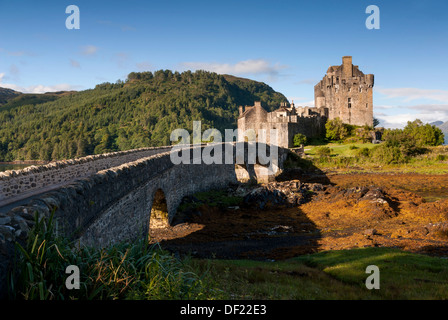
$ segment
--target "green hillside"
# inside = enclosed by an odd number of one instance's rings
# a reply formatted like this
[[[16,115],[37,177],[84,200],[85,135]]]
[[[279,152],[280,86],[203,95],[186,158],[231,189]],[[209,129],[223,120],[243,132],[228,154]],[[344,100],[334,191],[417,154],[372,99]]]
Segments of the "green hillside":
[[[0,87],[0,106],[6,103],[10,100],[19,95],[20,95],[20,92],[15,91],[11,89],[3,88]]]
[[[265,84],[246,79],[202,71],[177,73],[167,70],[161,70],[156,72],[130,73],[126,81],[99,84],[93,89],[77,92],[17,96],[0,106],[0,161],[25,160],[53,160],[151,146],[170,145],[169,138],[171,131],[177,128],[192,130],[192,121],[202,120],[202,129],[215,128],[223,132],[227,128],[235,128],[239,105],[253,105],[254,101],[260,100],[267,110],[272,110],[288,99]]]

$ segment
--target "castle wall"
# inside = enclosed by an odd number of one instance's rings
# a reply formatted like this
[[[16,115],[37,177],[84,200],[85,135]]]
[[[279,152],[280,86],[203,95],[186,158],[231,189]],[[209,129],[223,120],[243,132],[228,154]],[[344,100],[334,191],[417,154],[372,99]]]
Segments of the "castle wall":
[[[328,117],[328,110],[324,108],[299,107],[291,109],[288,109],[283,106],[279,109],[269,113],[262,113],[263,117],[258,116],[254,109],[241,115],[238,121],[239,141],[246,141],[242,134],[243,132],[247,132],[252,128],[255,132],[257,141],[265,142],[260,139],[262,134],[261,130],[264,130],[266,135],[266,143],[271,144],[275,144],[284,148],[290,148],[294,146],[293,140],[296,133],[301,133],[310,138],[318,137],[323,135],[326,120]],[[270,132],[271,128],[277,130],[277,140],[273,142],[270,138]]]
[[[373,126],[373,94],[374,76],[370,74],[364,75],[357,66],[352,65],[351,57],[343,57],[343,62],[342,66],[338,66],[330,67],[324,77],[315,87],[315,106],[319,106],[325,105],[329,110],[329,120],[334,119],[339,117],[344,123],[362,126],[366,125]]]
[[[247,140],[243,133],[248,133],[249,135],[249,140],[255,139],[247,130],[251,129],[255,130],[255,134],[261,128],[260,124],[266,122],[268,113],[261,107],[261,104],[257,104],[253,107],[246,107],[247,112],[243,115],[245,116],[238,119],[238,141],[243,141]]]

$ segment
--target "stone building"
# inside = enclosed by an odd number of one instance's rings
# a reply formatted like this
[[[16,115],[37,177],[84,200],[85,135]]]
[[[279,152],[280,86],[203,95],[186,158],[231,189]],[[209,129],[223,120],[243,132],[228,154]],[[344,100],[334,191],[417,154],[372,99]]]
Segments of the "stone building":
[[[373,92],[374,78],[373,74],[365,74],[359,70],[358,66],[352,65],[352,56],[344,56],[342,66],[331,66],[322,80],[314,87],[315,97],[315,107],[297,107],[293,104],[282,103],[278,109],[268,113],[262,106],[260,102],[255,102],[254,106],[239,107],[238,128],[238,141],[255,139],[259,142],[262,131],[266,132],[266,142],[271,143],[269,134],[271,129],[277,129],[278,136],[277,145],[287,148],[293,147],[294,136],[298,133],[304,134],[308,138],[318,137],[325,134],[325,122],[339,117],[343,123],[361,126],[368,125],[373,127]]]
[[[280,107],[272,112],[268,112],[262,107],[261,102],[255,102],[255,106],[248,106],[244,107],[240,106],[239,110],[238,127],[238,141],[251,140],[254,138],[259,142],[263,129],[266,134],[266,142],[271,144],[270,137],[270,129],[277,129],[277,146],[288,148],[293,147],[293,141],[294,137],[297,133],[301,133],[309,138],[321,136],[324,132],[325,128],[325,123],[328,116],[328,108],[295,107],[293,103],[288,107],[288,103],[282,103]],[[251,136],[255,133],[256,137]]]
[[[329,120],[334,119],[339,117],[343,123],[351,124],[361,126],[366,125],[373,126],[373,97],[374,75],[370,73],[366,75],[360,71],[358,66],[352,64],[352,56],[344,56],[342,59],[343,63],[339,66],[330,66],[322,80],[314,86],[315,98],[315,106],[318,108],[327,107],[329,112]]]

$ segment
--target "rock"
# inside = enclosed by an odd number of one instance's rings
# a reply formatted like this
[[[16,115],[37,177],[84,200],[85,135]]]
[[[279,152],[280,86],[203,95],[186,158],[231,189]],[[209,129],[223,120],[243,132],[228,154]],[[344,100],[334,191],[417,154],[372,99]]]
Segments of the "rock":
[[[377,235],[377,230],[372,228],[373,229],[367,229],[363,231],[363,234],[366,236],[370,236]]]
[[[322,184],[316,183],[314,185],[313,183],[310,187],[310,190],[316,192],[316,191],[320,191],[324,190],[324,188]]]
[[[0,233],[2,236],[1,238],[7,241],[13,241],[15,237],[14,236],[14,231],[15,231],[13,227],[9,226],[0,225]]]
[[[17,231],[16,230],[15,237],[20,239],[21,240],[25,241],[28,237],[29,232],[21,229]]]
[[[11,218],[9,216],[1,215],[0,216],[0,225],[5,225],[10,223],[11,222]]]
[[[384,196],[383,191],[379,188],[370,188],[368,192],[363,195],[362,200],[374,200],[383,199],[384,201]]]
[[[270,190],[265,187],[261,187],[255,189],[243,198],[243,204],[253,207],[257,207],[263,209],[274,206],[281,205],[286,203],[286,197],[283,193],[278,190],[274,189],[275,190]]]
[[[21,217],[17,215],[15,216],[14,216],[12,220],[12,224],[18,228],[15,228],[21,230],[25,232],[29,232],[30,227],[28,225],[27,221]]]

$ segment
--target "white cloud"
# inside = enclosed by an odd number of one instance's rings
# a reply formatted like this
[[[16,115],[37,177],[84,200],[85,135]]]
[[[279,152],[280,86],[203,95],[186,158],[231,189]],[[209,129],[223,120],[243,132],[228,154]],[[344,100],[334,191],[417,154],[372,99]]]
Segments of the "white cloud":
[[[448,104],[426,104],[424,105],[418,105],[407,107],[405,108],[409,108],[411,109],[424,111],[441,112],[447,114],[448,114]]]
[[[17,56],[15,57],[24,56],[26,53],[23,51],[15,51],[13,52],[9,52],[7,53],[11,56]]]
[[[388,114],[384,112],[375,112],[377,108],[375,105],[374,109],[374,117],[380,120],[380,125],[389,128],[402,128],[406,125],[408,121],[413,121],[419,119],[426,123],[437,121],[448,121],[448,105],[415,105],[417,106],[405,107],[395,107],[404,111],[398,114]],[[418,112],[414,112],[412,111],[418,110]]]
[[[288,96],[287,98],[290,103],[295,103],[293,104],[297,107],[313,107],[315,106],[315,102],[313,98],[313,100],[308,100],[311,98],[307,97],[293,96]]]
[[[196,62],[186,62],[182,64],[183,67],[194,70],[205,70],[222,74],[240,75],[247,74],[265,74],[274,77],[278,76],[280,71],[288,67],[278,64],[273,64],[263,59],[251,59],[238,62],[234,64],[222,63]]]
[[[75,68],[81,68],[80,63],[78,61],[71,59],[70,60],[70,65]]]
[[[444,102],[448,102],[448,90],[427,89],[409,88],[379,88],[375,90],[382,94],[386,95],[387,98],[403,98],[403,101],[407,102],[419,99],[426,99],[439,101]]]
[[[124,32],[131,31],[135,31],[138,30],[134,27],[127,25],[119,24],[111,22],[113,21],[107,20],[98,20],[97,23],[103,25],[109,26],[115,28],[119,28]]]
[[[398,108],[400,107],[388,105],[376,105],[375,104],[374,109],[393,109]]]
[[[297,97],[288,97],[288,99],[291,103],[294,102],[294,105],[297,107],[303,107],[307,106],[310,107],[314,107],[314,100],[307,100],[307,98]]]
[[[78,90],[82,88],[82,87],[77,85],[63,84],[49,85],[51,86],[44,85],[38,84],[40,85],[34,85],[25,87],[13,84],[6,83],[2,83],[3,77],[4,77],[4,73],[0,73],[0,87],[11,89],[19,92],[26,93],[43,93],[47,92],[66,91]]]
[[[123,25],[120,27],[122,31],[126,32],[127,31],[136,31],[136,28],[135,28],[131,26],[125,25]]]
[[[93,55],[98,51],[98,47],[97,47],[93,45],[82,46],[81,54],[86,55]]]
[[[125,52],[120,52],[116,54],[115,59],[119,68],[125,68],[127,63],[129,60],[130,59],[129,54],[128,54]]]
[[[150,71],[152,69],[152,65],[149,62],[143,61],[144,62],[136,63],[136,68],[137,66],[138,71]]]
[[[18,68],[15,64],[12,64],[9,69],[9,73],[14,77],[16,78],[18,77],[20,72]]]
[[[374,116],[380,120],[380,125],[389,128],[402,128],[406,125],[408,121],[413,121],[419,119],[426,123],[437,121],[448,121],[448,90],[429,89],[409,88],[380,88],[375,90],[386,97],[382,99],[400,99],[404,103],[419,100],[440,102],[435,104],[430,103],[411,105],[408,106],[387,104],[374,106]]]

